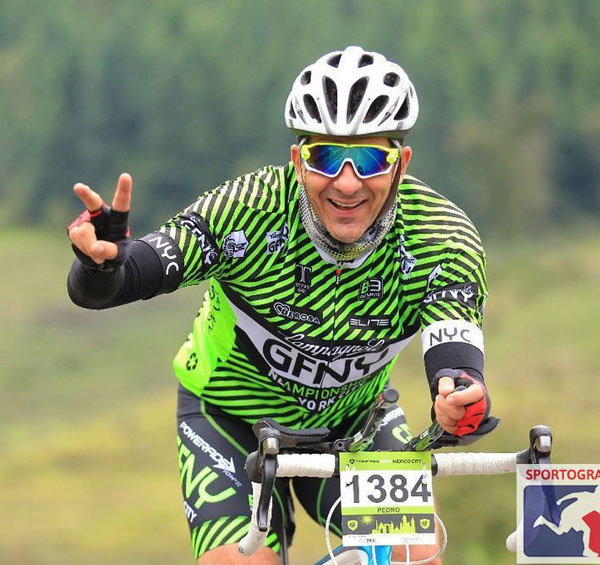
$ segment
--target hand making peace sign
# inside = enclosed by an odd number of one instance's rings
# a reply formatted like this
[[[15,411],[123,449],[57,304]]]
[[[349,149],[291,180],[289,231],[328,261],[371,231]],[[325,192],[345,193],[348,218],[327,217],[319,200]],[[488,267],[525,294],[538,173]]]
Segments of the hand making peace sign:
[[[97,266],[104,265],[107,260],[112,264],[122,264],[127,258],[127,251],[129,236],[128,218],[130,207],[132,187],[132,178],[128,173],[122,173],[119,178],[112,203],[112,208],[107,206],[99,195],[86,185],[81,183],[75,184],[73,190],[87,208],[67,229],[69,237],[79,258],[90,264],[90,258]]]

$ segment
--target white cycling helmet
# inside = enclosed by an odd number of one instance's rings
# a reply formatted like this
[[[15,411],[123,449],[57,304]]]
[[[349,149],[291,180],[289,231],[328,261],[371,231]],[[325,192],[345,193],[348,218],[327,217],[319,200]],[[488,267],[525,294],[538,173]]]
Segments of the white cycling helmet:
[[[285,106],[285,124],[297,135],[320,134],[338,136],[363,136],[377,134],[399,139],[403,138],[415,123],[418,113],[418,100],[415,90],[406,73],[399,65],[389,61],[380,53],[364,51],[361,47],[350,46],[342,51],[334,51],[323,56],[302,71],[295,80]]]

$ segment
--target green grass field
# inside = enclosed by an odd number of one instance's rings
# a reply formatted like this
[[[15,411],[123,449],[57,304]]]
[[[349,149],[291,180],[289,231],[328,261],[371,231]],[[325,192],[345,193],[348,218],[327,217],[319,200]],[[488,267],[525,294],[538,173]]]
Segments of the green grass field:
[[[64,238],[57,234],[0,233],[0,245],[5,275],[0,282],[4,302],[0,338],[0,393],[3,425],[0,429],[0,563],[25,565],[193,563],[184,514],[181,506],[176,463],[174,411],[176,382],[170,371],[171,359],[185,337],[201,299],[201,288],[189,289],[152,301],[103,312],[87,312],[70,304],[64,282],[72,256]],[[486,450],[511,450],[525,447],[529,426],[543,422],[552,426],[556,441],[555,462],[600,462],[598,372],[600,361],[600,235],[587,233],[532,242],[488,245],[490,294],[485,320],[487,377],[494,405],[493,412],[504,420],[497,432],[473,447]],[[444,479],[435,484],[440,511],[451,536],[445,564],[483,563],[510,564],[515,558],[504,550],[503,537],[514,527],[515,490],[512,476],[481,479]],[[418,338],[397,362],[394,378],[414,432],[428,425],[429,404]],[[319,528],[310,524],[297,507],[297,535],[292,552],[292,564],[308,563],[324,551]]]

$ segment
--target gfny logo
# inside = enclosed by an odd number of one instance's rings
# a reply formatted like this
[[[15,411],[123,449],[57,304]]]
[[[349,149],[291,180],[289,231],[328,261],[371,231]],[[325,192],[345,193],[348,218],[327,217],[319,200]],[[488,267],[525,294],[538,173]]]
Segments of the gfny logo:
[[[284,342],[270,338],[264,341],[262,355],[269,365],[277,374],[286,378],[312,386],[327,387],[339,387],[346,383],[357,380],[375,371],[387,363],[393,356],[393,352],[390,347],[386,347],[382,351],[355,357],[340,358],[337,362],[315,358],[304,354]]]
[[[412,437],[411,433],[405,420],[405,415],[403,409],[400,407],[396,407],[388,412],[380,424],[380,429],[382,429],[390,423],[395,421],[396,425],[392,428],[391,432],[394,438],[395,438],[403,444],[408,443]]]
[[[466,305],[474,297],[477,291],[475,283],[469,283],[469,284],[445,288],[431,292],[424,298],[423,303],[428,304],[437,301],[452,299],[457,300],[462,300]]]
[[[289,229],[287,223],[285,223],[281,230],[277,230],[267,233],[267,254],[272,254],[277,252],[284,246],[287,241],[289,237]]]
[[[233,458],[227,459],[198,434],[183,420],[180,425],[180,428],[185,436],[195,445],[201,448],[204,453],[208,454],[211,459],[215,462],[213,467],[220,470],[239,487],[242,486],[240,482],[234,475],[236,471]]]
[[[181,221],[181,225],[190,231],[197,239],[202,251],[204,254],[204,264],[211,265],[218,261],[218,254],[217,250],[210,240],[210,236],[208,234],[208,224],[201,218],[194,214],[185,217],[185,219]]]
[[[232,486],[215,493],[215,488],[210,486],[220,477],[217,473],[208,466],[202,467],[198,473],[194,473],[196,457],[178,436],[177,438],[179,466],[184,498],[184,505],[187,519],[191,522],[196,518],[198,514],[196,510],[207,503],[212,504],[224,501],[236,494],[236,490]],[[193,495],[198,495],[194,502],[192,499]]]

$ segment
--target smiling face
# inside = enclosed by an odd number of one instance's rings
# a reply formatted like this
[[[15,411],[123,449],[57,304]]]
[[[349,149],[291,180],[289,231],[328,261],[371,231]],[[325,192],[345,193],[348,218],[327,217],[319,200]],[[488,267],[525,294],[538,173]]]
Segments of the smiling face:
[[[383,207],[389,195],[393,177],[398,165],[397,162],[389,173],[365,179],[358,178],[350,162],[344,164],[340,173],[336,177],[331,178],[307,169],[302,161],[298,145],[292,145],[291,154],[298,178],[304,184],[309,201],[318,218],[332,237],[343,243],[352,243],[358,241],[376,219]],[[390,140],[385,137],[351,137],[311,136],[307,143],[325,142],[368,144],[390,147]],[[402,147],[402,155],[400,181],[404,175],[411,156],[411,147]]]

